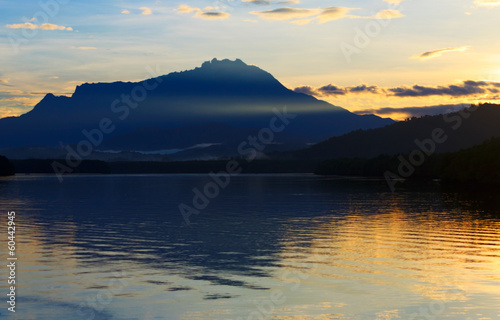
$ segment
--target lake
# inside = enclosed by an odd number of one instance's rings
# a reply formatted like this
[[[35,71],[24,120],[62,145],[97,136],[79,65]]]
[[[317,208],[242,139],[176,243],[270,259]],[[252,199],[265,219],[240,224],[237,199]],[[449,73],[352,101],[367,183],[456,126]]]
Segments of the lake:
[[[289,320],[322,319],[500,319],[500,209],[497,190],[453,189],[433,183],[401,187],[392,194],[384,180],[326,178],[310,175],[241,175],[232,177],[230,183],[199,212],[190,216],[188,225],[178,209],[181,202],[192,207],[195,188],[202,190],[212,179],[207,175],[68,175],[61,184],[54,175],[21,176],[0,179],[1,236],[2,284],[3,299],[0,318],[13,319],[117,319],[121,320],[186,319],[282,319]],[[7,310],[7,215],[9,211],[16,211],[16,313]]]

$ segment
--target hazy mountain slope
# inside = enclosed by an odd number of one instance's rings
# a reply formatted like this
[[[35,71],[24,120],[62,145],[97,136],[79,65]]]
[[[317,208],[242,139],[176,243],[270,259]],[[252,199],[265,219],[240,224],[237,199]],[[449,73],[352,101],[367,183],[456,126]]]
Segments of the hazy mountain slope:
[[[205,124],[211,122],[223,123],[238,128],[261,128],[269,126],[269,122],[275,115],[274,110],[282,110],[285,106],[288,111],[297,115],[286,129],[286,133],[320,139],[362,128],[374,128],[393,123],[391,119],[384,119],[374,116],[359,116],[310,96],[292,91],[286,88],[270,74],[254,66],[247,65],[240,60],[232,61],[214,59],[193,70],[177,72],[136,83],[126,82],[83,84],[78,86],[71,97],[59,97],[49,94],[29,112],[19,117],[0,119],[0,148],[7,148],[29,146],[58,146],[61,142],[65,144],[76,143],[86,137],[82,133],[83,129],[90,130],[98,128],[102,119],[109,119],[112,123],[114,130],[106,134],[106,138],[132,131],[140,127],[175,128]]]

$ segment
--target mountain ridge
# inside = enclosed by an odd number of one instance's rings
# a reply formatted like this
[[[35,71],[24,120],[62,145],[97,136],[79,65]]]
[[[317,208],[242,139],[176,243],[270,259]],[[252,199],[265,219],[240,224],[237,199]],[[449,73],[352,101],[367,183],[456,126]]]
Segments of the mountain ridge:
[[[416,141],[422,142],[431,139],[435,130],[442,130],[447,140],[442,143],[436,143],[436,153],[453,152],[477,145],[493,137],[500,137],[500,128],[497,123],[500,119],[500,105],[485,103],[487,104],[473,105],[469,108],[457,112],[441,115],[420,117],[392,124],[384,127],[365,130],[358,130],[342,135],[330,138],[306,149],[289,152],[274,156],[284,158],[315,159],[356,158],[371,158],[383,155],[405,154],[419,149],[419,145]]]
[[[238,59],[234,61],[213,59],[194,69],[166,74],[137,82],[85,83],[77,86],[71,96],[59,96],[49,93],[29,112],[18,117],[0,119],[0,135],[6,137],[0,141],[0,148],[10,148],[36,146],[54,147],[63,144],[74,144],[83,139],[82,130],[89,130],[99,126],[101,119],[111,119],[115,128],[105,139],[111,138],[115,135],[124,134],[145,126],[169,129],[200,125],[212,122],[222,123],[237,128],[263,128],[267,126],[274,110],[286,107],[289,112],[298,114],[297,118],[286,128],[286,133],[304,137],[310,137],[313,142],[357,129],[380,127],[395,122],[390,119],[386,119],[371,115],[367,116],[356,115],[342,108],[301,93],[297,93],[285,87],[269,73],[255,66],[249,65]]]

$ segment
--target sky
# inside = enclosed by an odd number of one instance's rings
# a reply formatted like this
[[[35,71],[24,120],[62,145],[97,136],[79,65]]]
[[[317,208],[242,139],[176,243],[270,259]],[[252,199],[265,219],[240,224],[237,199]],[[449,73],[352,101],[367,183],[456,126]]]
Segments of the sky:
[[[245,0],[167,1],[24,0],[20,2],[0,0],[0,118],[28,113],[47,93],[70,96],[77,85],[88,82],[137,81],[151,77],[151,69],[158,75],[192,69],[213,58],[233,60],[237,58],[268,71],[289,89],[310,94],[358,114],[371,113],[396,119],[454,110],[470,103],[500,102],[500,0]]]

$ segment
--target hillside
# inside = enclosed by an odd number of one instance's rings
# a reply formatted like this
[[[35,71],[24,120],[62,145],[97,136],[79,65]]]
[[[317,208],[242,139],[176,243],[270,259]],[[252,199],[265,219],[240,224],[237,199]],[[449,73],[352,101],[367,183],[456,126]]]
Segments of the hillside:
[[[303,150],[275,155],[277,157],[288,158],[311,159],[356,158],[372,158],[381,155],[393,155],[401,153],[409,153],[414,150],[420,149],[423,142],[433,138],[433,133],[437,130],[445,141],[435,143],[435,153],[452,152],[471,147],[493,137],[500,137],[500,106],[493,104],[481,104],[458,112],[442,115],[422,117],[400,122],[381,128],[365,130],[359,130],[340,136],[334,137]]]
[[[402,178],[413,180],[426,180],[437,179],[447,182],[463,184],[468,183],[472,185],[483,184],[500,184],[500,137],[485,140],[482,144],[469,148],[458,151],[438,154],[434,154],[425,159],[420,165],[413,166],[414,170],[409,176],[402,177],[399,169],[400,165],[409,159],[409,154],[404,154],[391,156],[383,155],[371,159],[353,158],[346,158],[326,160],[318,165],[315,170],[315,173],[321,175],[339,175],[373,177],[384,177],[388,171]]]

